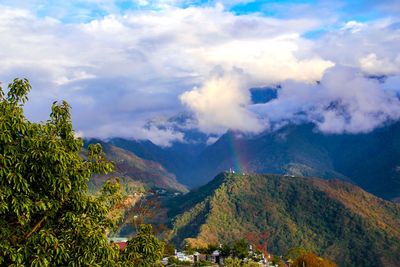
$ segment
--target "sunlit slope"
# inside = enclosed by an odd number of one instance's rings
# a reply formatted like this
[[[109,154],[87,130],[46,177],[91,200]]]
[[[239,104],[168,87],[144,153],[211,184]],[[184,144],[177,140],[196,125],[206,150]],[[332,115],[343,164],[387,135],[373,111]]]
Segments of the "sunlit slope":
[[[267,232],[268,250],[276,254],[282,254],[288,249],[295,246],[303,246],[331,259],[343,266],[399,266],[400,260],[400,205],[380,199],[349,183],[337,180],[326,180],[310,178],[303,178],[275,175],[248,175],[223,173],[208,184],[170,203],[170,216],[175,216],[173,226],[174,231],[173,240],[177,243],[188,242],[194,246],[202,246],[206,244],[218,244],[250,236],[261,236]]]

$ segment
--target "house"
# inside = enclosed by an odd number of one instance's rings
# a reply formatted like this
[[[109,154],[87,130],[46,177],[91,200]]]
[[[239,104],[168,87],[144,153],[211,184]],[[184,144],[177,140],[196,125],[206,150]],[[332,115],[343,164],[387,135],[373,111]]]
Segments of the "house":
[[[211,262],[218,264],[222,264],[221,258],[220,251],[216,250],[211,254],[210,258]]]
[[[183,252],[177,252],[175,256],[179,261],[187,261],[192,262],[194,261],[193,256],[194,255],[187,255]]]
[[[200,261],[200,253],[196,251],[193,255],[193,259],[194,263],[196,263]]]
[[[122,237],[109,237],[108,240],[110,243],[114,243],[114,244],[118,245],[121,251],[124,250],[127,245],[128,238]]]
[[[193,262],[196,263],[198,262],[207,260],[207,256],[206,254],[202,254],[196,251],[197,252],[193,253]]]

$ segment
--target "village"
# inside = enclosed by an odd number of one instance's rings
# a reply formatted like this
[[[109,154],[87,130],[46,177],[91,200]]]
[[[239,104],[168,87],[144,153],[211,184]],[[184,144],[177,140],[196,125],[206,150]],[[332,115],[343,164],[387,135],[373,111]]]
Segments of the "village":
[[[217,247],[210,246],[208,249],[195,249],[186,247],[185,250],[174,249],[172,253],[164,252],[164,256],[161,261],[161,264],[165,266],[242,266],[257,267],[255,266],[266,267],[271,267],[286,266],[290,267],[291,260],[284,262],[281,256],[274,256],[270,254],[261,252],[260,250],[254,249],[252,245],[245,244],[247,248],[238,255],[234,252],[227,253],[226,248],[221,244]],[[124,250],[127,244],[127,238],[115,237],[117,238],[109,238],[109,241],[119,246],[120,250]]]
[[[236,259],[236,260],[230,256],[226,256],[222,255],[221,251],[217,249],[210,253],[201,253],[197,251],[193,253],[188,253],[180,251],[175,250],[175,254],[169,257],[164,257],[161,262],[165,266],[224,266],[226,265],[231,266],[235,265],[236,262],[240,264],[241,262],[251,264],[250,266],[277,267],[278,265],[273,264],[271,258],[271,254],[266,257],[262,254],[255,253],[252,251],[252,247],[250,244],[249,249],[249,256],[243,259],[244,260]],[[171,260],[171,258],[175,259],[177,260]]]

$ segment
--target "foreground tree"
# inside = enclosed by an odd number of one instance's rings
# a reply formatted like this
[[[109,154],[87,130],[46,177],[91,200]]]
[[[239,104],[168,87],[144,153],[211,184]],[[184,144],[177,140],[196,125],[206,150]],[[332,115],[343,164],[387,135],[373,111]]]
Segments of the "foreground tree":
[[[141,266],[145,267],[150,266],[156,266],[162,258],[164,250],[164,243],[156,238],[153,234],[151,225],[142,224],[139,228],[139,231],[133,239],[129,240],[127,246],[122,255],[122,259],[131,266]]]
[[[87,183],[93,173],[106,173],[112,171],[112,164],[106,161],[100,145],[89,145],[87,158],[83,159],[79,154],[83,147],[83,140],[75,137],[72,126],[69,105],[65,102],[53,104],[49,120],[44,123],[33,123],[27,120],[23,113],[23,105],[27,100],[27,94],[31,88],[27,80],[16,79],[8,87],[8,94],[5,94],[0,86],[0,259],[0,266],[115,266],[122,265],[119,249],[109,244],[106,233],[115,226],[116,220],[108,214],[122,199],[120,184],[117,180],[108,181],[98,196],[89,195]]]

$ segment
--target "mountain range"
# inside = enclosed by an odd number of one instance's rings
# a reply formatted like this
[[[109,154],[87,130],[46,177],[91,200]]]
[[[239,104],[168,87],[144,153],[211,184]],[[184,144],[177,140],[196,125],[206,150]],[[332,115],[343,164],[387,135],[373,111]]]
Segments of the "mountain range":
[[[400,123],[394,123],[369,133],[353,134],[325,134],[317,131],[313,124],[287,125],[275,131],[269,131],[256,135],[245,135],[230,131],[223,135],[214,143],[208,145],[204,142],[188,141],[184,143],[174,143],[169,147],[158,146],[149,141],[143,141],[115,138],[108,141],[112,145],[131,152],[144,159],[160,163],[169,172],[174,174],[179,182],[190,188],[195,188],[208,182],[220,172],[232,169],[238,172],[267,173],[285,174],[300,176],[311,176],[329,179],[336,178],[352,182],[367,191],[385,199],[396,199],[400,197]]]
[[[93,191],[97,191],[105,180],[113,176],[120,176],[128,192],[149,189],[162,189],[172,192],[188,193],[177,197],[173,194],[163,198],[162,220],[158,223],[169,223],[172,230],[166,234],[178,247],[187,244],[197,247],[209,244],[228,243],[243,237],[264,247],[271,253],[281,255],[293,247],[302,246],[336,262],[341,266],[397,266],[400,261],[400,205],[393,202],[400,200],[400,123],[392,123],[369,133],[349,134],[327,134],[319,132],[313,124],[289,124],[274,130],[252,135],[229,131],[210,143],[205,135],[192,129],[185,132],[185,141],[163,147],[147,141],[114,138],[106,141],[86,140],[86,144],[100,142],[107,157],[115,163],[115,172],[108,175],[94,176],[89,185]],[[260,94],[261,101],[274,96]]]

